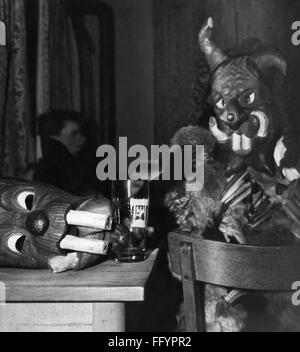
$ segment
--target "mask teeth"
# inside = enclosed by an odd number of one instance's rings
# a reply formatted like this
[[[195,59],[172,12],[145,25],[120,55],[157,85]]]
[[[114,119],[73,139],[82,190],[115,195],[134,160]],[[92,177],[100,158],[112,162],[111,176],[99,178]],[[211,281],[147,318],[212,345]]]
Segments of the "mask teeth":
[[[104,214],[94,213],[90,212],[78,211],[70,210],[72,211],[69,211],[66,217],[67,224],[81,227],[85,227],[94,229],[103,230],[103,231],[107,230],[111,230],[112,226],[112,219],[110,215]]]
[[[246,135],[242,134],[233,133],[232,138],[232,150],[235,152],[248,152],[252,151],[252,140],[248,137]]]
[[[63,239],[60,243],[60,248],[65,250],[69,250],[69,251],[86,253],[98,255],[107,255],[109,243],[108,241],[99,240],[95,239],[81,238],[68,235],[63,238]]]

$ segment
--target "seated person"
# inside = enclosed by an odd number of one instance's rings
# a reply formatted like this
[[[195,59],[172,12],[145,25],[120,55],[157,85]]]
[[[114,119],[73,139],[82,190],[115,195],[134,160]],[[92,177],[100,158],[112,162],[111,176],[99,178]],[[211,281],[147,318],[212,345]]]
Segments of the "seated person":
[[[82,117],[80,113],[69,111],[52,111],[40,116],[39,127],[42,145],[42,159],[37,165],[35,169],[34,180],[39,182],[51,184],[72,194],[79,195],[95,189],[92,184],[95,180],[95,176],[91,178],[91,171],[87,165],[80,162],[78,155],[85,143],[85,139],[82,134],[81,129],[81,121]]]

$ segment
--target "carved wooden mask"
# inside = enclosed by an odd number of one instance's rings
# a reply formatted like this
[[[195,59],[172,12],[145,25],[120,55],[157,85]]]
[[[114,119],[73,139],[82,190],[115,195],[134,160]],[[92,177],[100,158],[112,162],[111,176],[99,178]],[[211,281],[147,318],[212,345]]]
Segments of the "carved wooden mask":
[[[283,133],[278,108],[276,104],[276,97],[272,89],[272,82],[269,77],[275,72],[283,80],[287,72],[287,63],[284,57],[278,49],[271,47],[265,48],[250,55],[230,58],[215,44],[212,38],[213,22],[210,17],[200,32],[200,46],[205,55],[211,70],[211,93],[210,102],[215,111],[216,118],[211,118],[210,128],[219,143],[231,152],[235,160],[253,167],[259,171],[263,171],[271,175],[276,171],[273,156],[275,145]]]
[[[60,243],[66,234],[71,234],[77,237],[87,239],[103,239],[103,232],[91,228],[71,226],[67,224],[66,215],[70,210],[78,210],[86,212],[110,214],[110,202],[103,198],[79,197],[73,196],[54,187],[41,184],[28,183],[6,180],[0,182],[0,266],[37,269],[52,267],[53,271],[64,271],[70,269],[81,269],[98,261],[100,256],[93,254],[67,251],[60,248]]]

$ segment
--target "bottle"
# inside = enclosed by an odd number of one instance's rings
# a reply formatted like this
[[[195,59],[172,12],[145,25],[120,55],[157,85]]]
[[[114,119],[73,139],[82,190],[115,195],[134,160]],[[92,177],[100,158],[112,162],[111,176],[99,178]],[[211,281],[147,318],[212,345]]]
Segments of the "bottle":
[[[117,250],[116,259],[121,262],[137,262],[145,260],[146,256],[146,244],[148,223],[149,211],[149,182],[144,180],[139,180],[135,181],[129,180],[127,181],[117,181],[113,182],[112,191],[112,202],[114,206],[114,216],[115,222],[123,226],[124,230],[128,233],[126,234],[127,242]]]

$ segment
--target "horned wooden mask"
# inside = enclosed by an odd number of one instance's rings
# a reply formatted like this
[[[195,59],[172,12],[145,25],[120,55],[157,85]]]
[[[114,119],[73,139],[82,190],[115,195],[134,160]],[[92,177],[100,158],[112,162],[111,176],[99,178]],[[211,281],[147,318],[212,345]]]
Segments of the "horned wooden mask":
[[[231,152],[235,159],[252,166],[258,170],[271,174],[275,172],[273,154],[276,143],[281,136],[282,122],[279,115],[276,99],[279,100],[274,91],[269,77],[274,73],[284,78],[287,72],[287,63],[280,51],[272,47],[265,48],[250,55],[229,58],[214,42],[212,38],[213,22],[210,17],[200,32],[200,47],[205,55],[211,71],[211,94],[210,101],[215,111],[216,118],[210,118],[210,128],[219,143]]]
[[[0,266],[37,269],[51,267],[55,273],[71,269],[78,270],[95,263],[106,253],[108,244],[104,239],[104,230],[111,228],[111,217],[110,202],[103,198],[81,197],[75,197],[51,186],[39,184],[6,181],[0,181]]]

